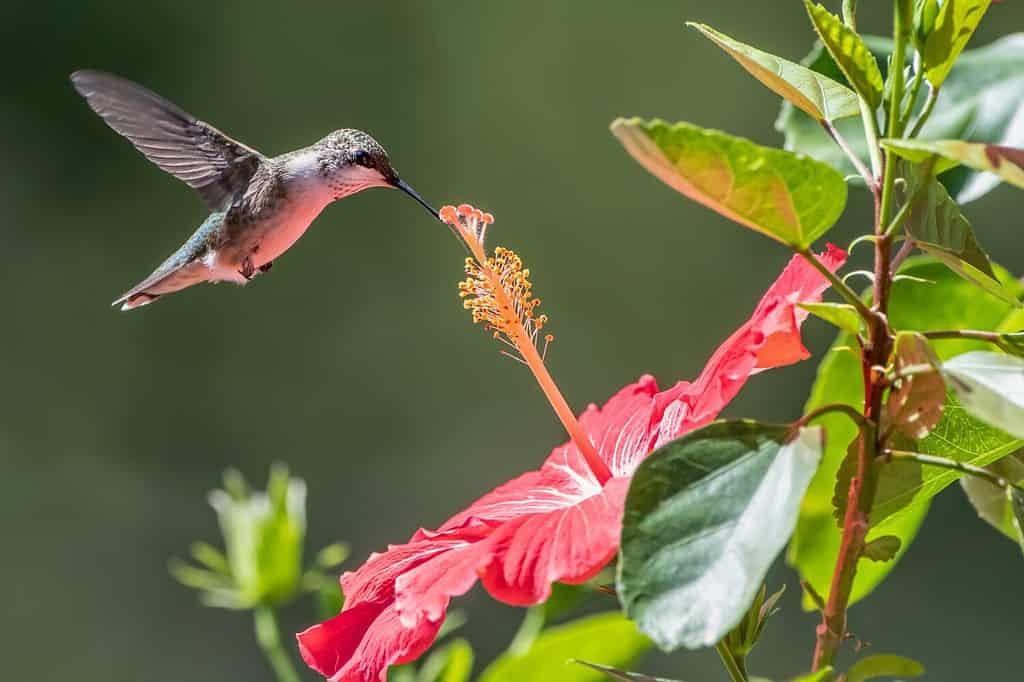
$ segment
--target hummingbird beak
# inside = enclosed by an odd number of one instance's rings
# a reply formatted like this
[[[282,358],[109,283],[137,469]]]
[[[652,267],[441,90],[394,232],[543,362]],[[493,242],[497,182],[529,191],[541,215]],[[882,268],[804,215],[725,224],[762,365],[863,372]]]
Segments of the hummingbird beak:
[[[438,211],[431,206],[409,185],[404,181],[396,177],[392,182],[393,186],[410,196],[433,215],[436,219],[440,219],[439,216]]]

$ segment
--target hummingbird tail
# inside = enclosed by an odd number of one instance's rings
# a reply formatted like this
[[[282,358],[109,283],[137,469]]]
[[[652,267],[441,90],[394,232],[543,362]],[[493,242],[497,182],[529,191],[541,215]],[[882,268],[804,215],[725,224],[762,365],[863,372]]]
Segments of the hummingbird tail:
[[[157,294],[140,293],[133,296],[119,298],[111,304],[114,306],[120,305],[120,311],[127,311],[147,305],[161,296]]]

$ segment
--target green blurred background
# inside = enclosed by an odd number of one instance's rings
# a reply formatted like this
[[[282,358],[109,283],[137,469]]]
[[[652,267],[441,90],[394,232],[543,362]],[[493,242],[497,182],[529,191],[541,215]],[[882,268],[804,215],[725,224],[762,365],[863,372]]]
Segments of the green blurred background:
[[[191,540],[219,537],[205,494],[231,464],[261,483],[271,460],[286,460],[310,487],[310,546],[341,539],[353,544],[353,564],[422,525],[432,526],[491,487],[538,463],[565,437],[530,376],[471,325],[455,294],[463,256],[449,234],[399,193],[373,190],[331,207],[270,274],[247,288],[202,286],[130,315],[106,305],[177,246],[206,215],[191,191],[153,167],[101,123],[72,91],[66,74],[78,67],[107,69],[142,82],[267,154],[305,146],[336,127],[363,127],[387,146],[400,173],[434,203],[470,201],[497,214],[492,240],[516,248],[530,267],[556,337],[549,364],[574,407],[601,400],[645,371],[667,382],[695,376],[712,350],[745,318],[788,256],[783,248],[682,199],[630,161],[606,129],[613,117],[633,114],[690,120],[777,145],[775,98],[682,22],[697,18],[767,50],[799,58],[811,43],[801,3],[723,1],[375,2],[7,1],[0,10],[2,176],[4,389],[0,397],[0,517],[3,527],[0,679],[15,681],[270,680],[244,616],[203,608],[166,574],[168,557],[184,555]],[[1022,564],[1019,549],[977,520],[957,487],[940,497],[910,554],[871,599],[852,610],[853,631],[880,651],[902,652],[926,662],[932,680],[1010,680],[1019,654]],[[778,678],[808,665],[814,624],[791,590],[755,658],[757,672]],[[727,414],[782,419],[797,416],[815,370],[810,362],[753,379]],[[1024,271],[1018,195],[1002,187],[967,209],[986,245],[1008,268]],[[520,614],[475,592],[467,600],[471,638],[483,658],[491,658],[510,637]],[[651,657],[643,667],[692,681],[724,679],[712,654]],[[1024,24],[1024,7],[1016,1],[993,8],[973,46]],[[849,214],[831,236],[843,245],[868,223],[867,195],[854,191]],[[304,602],[285,613],[289,632],[312,623],[312,606]],[[831,334],[811,321],[807,340],[819,353]],[[867,2],[861,12],[887,15],[887,3]],[[796,589],[790,570],[772,576]],[[883,28],[888,16],[863,21]]]

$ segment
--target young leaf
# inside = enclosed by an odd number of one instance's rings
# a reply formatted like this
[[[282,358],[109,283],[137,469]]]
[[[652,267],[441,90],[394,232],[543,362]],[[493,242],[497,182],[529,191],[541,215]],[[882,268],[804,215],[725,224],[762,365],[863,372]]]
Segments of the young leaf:
[[[877,562],[883,562],[890,561],[895,557],[899,550],[901,545],[901,541],[897,536],[887,535],[876,538],[865,545],[862,552],[862,556],[869,560]]]
[[[740,65],[767,87],[786,100],[819,121],[830,121],[860,114],[856,93],[835,81],[798,64],[775,56],[735,40],[704,24],[689,22],[688,25],[698,30],[733,57]]]
[[[740,621],[762,583],[768,569],[791,535],[801,497],[819,462],[824,437],[821,427],[804,428],[794,435],[789,426],[765,425],[748,421],[720,421],[693,432],[656,450],[640,465],[629,487],[623,519],[618,584],[620,598],[628,615],[664,650],[712,646]]]
[[[478,682],[548,682],[555,679],[564,682],[599,682],[605,678],[602,673],[571,663],[577,659],[598,661],[603,665],[619,668],[629,665],[650,646],[650,640],[639,633],[635,625],[618,613],[606,613],[582,619],[544,631],[524,655],[504,654],[487,667]]]
[[[938,369],[931,372],[918,373],[900,378],[896,386],[890,393],[886,408],[887,427],[891,426],[915,440],[924,438],[941,421],[946,399],[946,388]],[[909,367],[934,365],[938,363],[927,340],[919,334],[907,332],[898,335],[896,340],[894,366],[897,376]]]
[[[860,333],[862,324],[861,316],[852,305],[832,302],[824,302],[820,303],[802,303],[797,305],[817,317],[854,336]]]
[[[1024,75],[1020,68],[1024,55],[1024,34],[1013,34],[981,48],[965,51],[954,66],[941,90],[934,112],[921,133],[921,139],[938,139],[959,138],[967,141],[1013,147],[1024,147],[1024,127],[1019,123],[1024,115]],[[837,168],[846,176],[856,172],[845,156],[816,121],[788,103],[784,103],[775,128],[786,135],[785,148],[806,153]],[[962,166],[942,174],[941,181],[960,204],[978,199],[1000,183],[995,175]],[[826,51],[819,46],[800,63],[844,84],[845,80]],[[863,157],[867,150],[860,120],[848,119],[835,124],[852,148]],[[867,36],[864,41],[883,65],[892,52],[891,40]]]
[[[1015,527],[1011,496],[1011,492],[983,478],[972,476],[964,476],[960,482],[970,502],[981,518],[1012,540],[1024,544],[1024,539]],[[1018,484],[1024,483],[1024,457],[1018,452],[991,464],[986,468],[995,475],[1011,483]]]
[[[876,654],[864,658],[856,662],[850,669],[846,675],[846,682],[863,682],[881,677],[917,677],[925,673],[924,667],[916,661],[901,656],[889,654]]]
[[[882,141],[882,145],[903,157],[913,161],[919,161],[934,155],[939,156],[941,160],[936,164],[935,172],[940,173],[959,164],[963,164],[976,170],[993,173],[1001,179],[1015,186],[1024,188],[1024,149],[999,145],[967,142],[959,140],[938,140],[932,141],[910,140],[887,140]]]
[[[842,176],[827,165],[789,152],[763,147],[744,139],[685,123],[669,124],[661,120],[645,121],[634,119],[617,119],[610,128],[629,153],[649,171],[668,185],[686,196],[739,223],[795,248],[807,248],[837,221],[845,206],[848,189]]]
[[[882,102],[883,80],[878,64],[860,36],[844,24],[840,18],[832,14],[821,5],[804,0],[805,6],[813,24],[823,43],[848,81],[873,109],[877,108]]]
[[[978,25],[990,4],[990,0],[946,0],[942,4],[932,30],[925,43],[923,53],[923,62],[926,77],[933,87],[941,86]]]
[[[904,176],[908,179],[907,197],[913,203],[904,225],[909,236],[921,250],[940,260],[958,274],[987,292],[1014,305],[1020,305],[1016,297],[995,276],[989,258],[978,242],[972,227],[957,205],[938,181],[923,175],[917,167],[904,163]]]
[[[633,672],[627,672],[610,667],[596,664],[585,661],[579,660],[575,662],[603,673],[608,677],[629,682],[679,682],[677,681],[655,677]]]
[[[978,297],[976,288],[936,262],[923,258],[909,259],[899,272],[932,282],[928,285],[902,279],[893,285],[888,319],[896,329],[925,330],[958,328],[995,330],[1013,309],[1009,305],[993,297]],[[798,524],[788,554],[788,561],[816,591],[827,597],[836,554],[840,543],[840,533],[833,518],[833,497],[838,471],[858,428],[845,415],[827,414],[817,422],[825,426],[829,435],[823,460],[803,500]],[[930,470],[922,473],[924,486],[895,499],[895,504],[908,503],[869,534],[868,541],[885,534],[901,538],[901,549],[892,562],[860,562],[853,591],[853,602],[860,600],[885,578],[910,544],[928,509],[930,496],[956,480],[956,472]],[[949,405],[936,431],[918,445],[928,453],[984,466],[1014,451],[1015,440],[967,416],[958,406]],[[860,360],[855,354],[835,350],[856,343],[849,334],[841,333],[822,362],[805,412],[837,401],[861,409],[864,395]],[[975,341],[956,339],[933,342],[940,359],[988,346]],[[1017,294],[1024,290],[1007,271],[995,266],[996,275]],[[810,598],[804,598],[804,608],[814,608]]]
[[[1024,359],[1002,354],[983,351],[973,351],[956,357],[943,364],[943,371],[951,388],[955,391],[964,409],[977,418],[1018,438],[1024,438]]]

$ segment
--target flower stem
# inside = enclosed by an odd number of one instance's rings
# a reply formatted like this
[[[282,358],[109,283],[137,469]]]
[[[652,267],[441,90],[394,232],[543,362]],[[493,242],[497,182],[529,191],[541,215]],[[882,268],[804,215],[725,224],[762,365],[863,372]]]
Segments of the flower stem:
[[[747,682],[748,678],[742,661],[736,659],[733,654],[725,644],[723,640],[716,644],[715,648],[721,659],[723,664],[730,676],[732,682]]]
[[[279,682],[301,682],[289,656],[282,646],[280,634],[275,614],[272,608],[265,606],[257,606],[254,611],[255,632],[258,643],[266,656]]]

